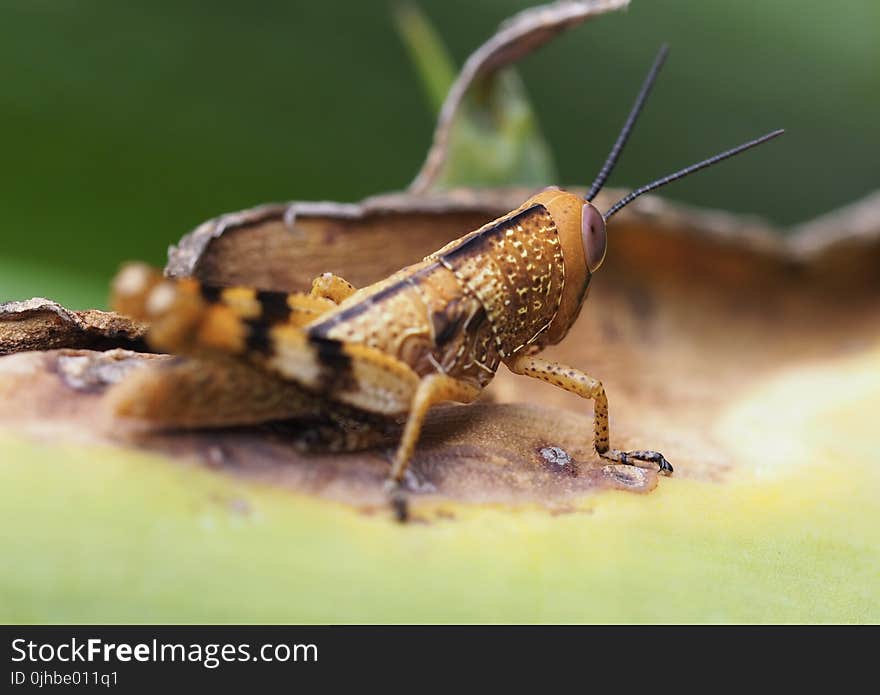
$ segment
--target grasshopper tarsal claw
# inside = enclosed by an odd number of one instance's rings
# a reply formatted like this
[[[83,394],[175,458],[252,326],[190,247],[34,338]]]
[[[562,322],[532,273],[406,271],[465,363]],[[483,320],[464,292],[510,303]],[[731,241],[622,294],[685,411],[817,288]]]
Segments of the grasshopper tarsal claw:
[[[404,524],[409,519],[409,511],[408,496],[401,483],[393,479],[388,479],[384,486],[385,493],[388,499],[396,520]]]
[[[636,465],[633,460],[655,463],[658,465],[659,472],[668,475],[673,474],[673,468],[663,455],[659,452],[647,450],[640,450],[625,452],[613,449],[609,449],[604,451],[597,451],[601,457],[627,465]]]
[[[656,452],[652,453],[656,453],[659,458],[658,464],[659,466],[659,471],[668,475],[673,475],[674,470],[670,463],[660,454]]]

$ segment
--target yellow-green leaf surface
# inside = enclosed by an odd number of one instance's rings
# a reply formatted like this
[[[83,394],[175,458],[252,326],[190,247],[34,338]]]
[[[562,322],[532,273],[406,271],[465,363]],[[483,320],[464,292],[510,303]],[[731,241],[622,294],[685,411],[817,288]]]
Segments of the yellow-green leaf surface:
[[[2,620],[31,622],[194,621],[294,622],[501,621],[875,621],[879,620],[880,532],[876,494],[880,481],[872,415],[880,408],[880,349],[805,373],[783,374],[732,406],[719,422],[718,437],[736,439],[744,455],[756,455],[763,463],[738,470],[725,484],[674,478],[663,481],[651,495],[601,492],[572,514],[549,515],[545,509],[458,506],[454,519],[401,527],[382,515],[367,516],[345,506],[231,478],[151,456],[105,447],[26,443],[7,430],[0,438],[0,488],[6,492],[0,512]],[[780,420],[779,411],[805,400],[810,406]]]
[[[11,621],[276,621],[280,622],[591,621],[790,621],[873,622],[880,620],[880,530],[876,414],[880,408],[880,325],[877,321],[876,239],[861,220],[876,219],[871,199],[781,243],[746,220],[681,210],[650,199],[619,216],[606,263],[594,279],[583,314],[553,356],[600,376],[610,394],[613,442],[628,449],[649,446],[663,451],[677,469],[640,494],[589,487],[575,496],[565,479],[536,478],[544,488],[532,501],[497,493],[475,473],[496,468],[498,443],[533,432],[573,453],[580,481],[603,465],[590,451],[590,406],[558,390],[501,372],[490,390],[496,402],[454,409],[461,419],[481,417],[471,432],[431,429],[420,443],[412,469],[438,490],[413,496],[414,522],[401,527],[381,503],[381,480],[388,466],[381,451],[309,461],[288,453],[284,437],[255,433],[235,444],[229,433],[168,434],[166,445],[146,454],[124,439],[111,448],[92,409],[103,399],[69,358],[66,378],[80,390],[61,385],[63,368],[34,368],[55,353],[27,353],[0,358],[0,552],[0,618]],[[328,263],[361,284],[435,248],[463,223],[463,209],[435,199],[432,212],[413,210],[334,218],[326,211],[298,217],[296,238],[274,215],[218,236],[210,225],[175,251],[183,259],[200,248],[198,268],[218,283],[298,287]],[[531,464],[513,457],[507,469],[514,478]],[[229,446],[232,462],[209,451]],[[352,484],[343,495],[324,488]],[[509,210],[511,201],[499,199],[490,204]],[[183,446],[194,440],[208,455]]]

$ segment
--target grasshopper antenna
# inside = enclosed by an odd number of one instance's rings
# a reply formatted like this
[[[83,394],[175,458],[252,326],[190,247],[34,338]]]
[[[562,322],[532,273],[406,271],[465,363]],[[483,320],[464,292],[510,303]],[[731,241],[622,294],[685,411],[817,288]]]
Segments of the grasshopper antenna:
[[[643,194],[656,189],[734,156],[779,136],[785,133],[784,129],[779,129],[754,140],[750,141],[697,163],[636,189],[613,205],[603,216],[606,221],[621,209]]]
[[[665,61],[669,51],[668,44],[663,44],[660,49],[649,72],[644,81],[625,123],[604,164],[592,184],[589,191],[585,197],[588,201],[593,199],[599,192],[612,172],[618,160],[657,77]]]

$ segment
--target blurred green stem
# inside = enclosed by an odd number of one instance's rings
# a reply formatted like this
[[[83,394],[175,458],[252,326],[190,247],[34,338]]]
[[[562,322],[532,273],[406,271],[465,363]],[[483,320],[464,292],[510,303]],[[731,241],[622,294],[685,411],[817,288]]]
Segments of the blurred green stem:
[[[417,6],[409,3],[400,3],[394,9],[393,16],[399,33],[406,47],[419,76],[431,106],[435,113],[439,112],[448,91],[454,80],[457,71],[455,65],[444,44],[423,13]]]

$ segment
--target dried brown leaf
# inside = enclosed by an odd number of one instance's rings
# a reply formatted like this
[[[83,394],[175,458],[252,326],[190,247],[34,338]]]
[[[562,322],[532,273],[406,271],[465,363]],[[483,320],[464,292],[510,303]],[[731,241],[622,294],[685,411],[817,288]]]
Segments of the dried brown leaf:
[[[604,382],[610,398],[614,445],[624,448],[651,447],[663,451],[676,467],[676,476],[723,479],[741,460],[728,443],[717,441],[713,426],[731,402],[788,369],[830,363],[880,339],[880,266],[863,262],[879,253],[880,235],[863,226],[851,233],[834,227],[825,244],[811,242],[808,250],[801,234],[786,239],[756,220],[685,208],[649,198],[616,218],[606,263],[594,279],[586,308],[566,340],[547,354],[588,371]],[[222,366],[188,364],[118,351],[106,353],[64,351],[15,355],[0,359],[1,422],[43,436],[82,436],[160,451],[237,475],[246,475],[367,508],[377,505],[395,430],[388,430],[388,444],[360,454],[305,455],[294,446],[304,427],[269,425],[186,432],[148,431],[107,415],[109,402],[123,389],[140,394],[144,407],[178,404],[181,412],[191,411],[194,399],[237,422],[234,403],[254,401],[248,390],[260,390],[258,370],[233,380]],[[539,503],[558,510],[589,489],[610,486],[645,491],[657,485],[654,472],[608,468],[591,450],[591,405],[566,393],[502,370],[488,391],[496,402],[437,409],[430,418],[413,464],[412,488],[431,498]],[[494,191],[491,196],[436,197],[427,202],[405,196],[371,199],[361,209],[328,207],[298,215],[292,226],[283,206],[205,224],[179,247],[199,250],[189,260],[202,280],[286,289],[306,286],[313,275],[329,269],[364,283],[376,280],[520,200],[523,191]],[[293,386],[288,400],[269,402],[260,418],[281,418],[298,396]],[[850,212],[822,223],[850,225]],[[142,361],[150,368],[130,373]]]
[[[0,304],[0,355],[27,350],[48,349],[59,347],[78,347],[100,349],[115,347],[145,348],[142,339],[146,329],[144,325],[113,313],[95,310],[81,311],[68,310],[55,302],[40,297],[24,301],[17,301]]]

